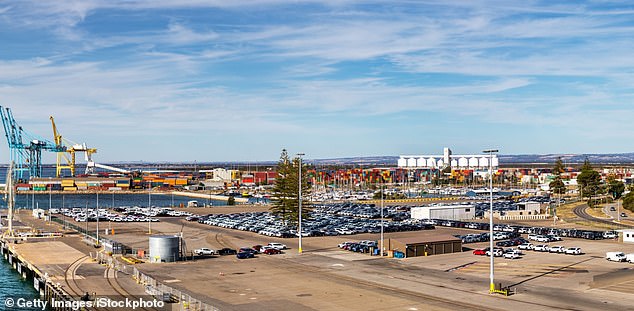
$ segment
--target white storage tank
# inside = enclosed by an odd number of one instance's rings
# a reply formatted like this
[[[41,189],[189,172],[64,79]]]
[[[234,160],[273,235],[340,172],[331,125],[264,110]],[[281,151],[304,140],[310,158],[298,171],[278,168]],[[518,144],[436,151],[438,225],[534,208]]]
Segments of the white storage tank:
[[[149,237],[149,252],[150,262],[176,262],[179,258],[179,252],[180,238],[179,236],[165,235],[157,235]]]

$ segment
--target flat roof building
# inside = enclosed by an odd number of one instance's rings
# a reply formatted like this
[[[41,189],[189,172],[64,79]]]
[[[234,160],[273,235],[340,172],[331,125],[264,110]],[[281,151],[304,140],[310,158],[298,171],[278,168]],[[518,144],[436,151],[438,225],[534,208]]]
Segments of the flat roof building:
[[[389,251],[393,251],[395,254],[402,253],[405,258],[411,257],[437,255],[442,254],[453,253],[462,251],[462,242],[459,238],[446,234],[425,234],[420,236],[403,238],[391,238],[386,240],[386,247]]]
[[[457,220],[461,220],[474,219],[476,210],[474,205],[427,205],[429,206],[413,207],[411,209],[411,218],[416,219],[436,219]]]

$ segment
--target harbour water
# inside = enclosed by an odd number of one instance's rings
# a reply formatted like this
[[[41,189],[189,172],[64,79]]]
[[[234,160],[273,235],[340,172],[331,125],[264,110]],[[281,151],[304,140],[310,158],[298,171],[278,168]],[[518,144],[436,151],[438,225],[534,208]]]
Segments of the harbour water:
[[[7,299],[12,299],[12,301],[17,303],[19,298],[30,301],[39,298],[39,294],[33,287],[33,283],[25,281],[21,277],[11,266],[7,261],[0,257],[0,310],[24,310],[28,311],[37,310],[43,310],[40,308],[17,308],[19,307],[10,308],[6,305]]]
[[[51,194],[44,192],[41,194],[21,194],[16,196],[15,205],[16,208],[24,209],[43,208],[41,209],[56,208],[71,208],[76,207],[87,208],[96,208],[98,203],[99,208],[108,208],[124,206],[136,206],[145,207],[149,206],[164,207],[172,207],[187,206],[187,201],[196,200],[201,205],[206,205],[219,206],[226,205],[226,201],[211,200],[196,198],[192,198],[168,194],[151,193],[139,194],[118,194],[114,192],[98,194]],[[3,197],[0,206],[6,209],[6,203]],[[99,200],[97,202],[97,195]]]

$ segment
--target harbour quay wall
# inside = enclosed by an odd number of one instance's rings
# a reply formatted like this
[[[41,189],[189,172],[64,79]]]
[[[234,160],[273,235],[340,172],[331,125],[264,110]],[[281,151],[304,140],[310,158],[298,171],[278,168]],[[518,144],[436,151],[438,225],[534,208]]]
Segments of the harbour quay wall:
[[[34,288],[39,294],[41,299],[47,301],[50,307],[52,304],[52,300],[58,301],[73,301],[77,300],[55,283],[46,281],[46,275],[22,256],[12,245],[18,243],[23,240],[20,238],[2,238],[0,241],[0,254],[4,260],[8,262],[21,276],[24,279],[32,284]],[[51,308],[56,311],[69,311],[73,308],[59,308]]]

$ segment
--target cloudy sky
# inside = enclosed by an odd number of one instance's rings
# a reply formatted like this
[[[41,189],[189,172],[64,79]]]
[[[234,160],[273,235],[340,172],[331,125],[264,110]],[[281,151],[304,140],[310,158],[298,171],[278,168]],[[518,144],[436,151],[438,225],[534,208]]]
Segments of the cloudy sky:
[[[396,1],[166,0],[0,1],[0,105],[11,108],[16,121],[28,132],[52,140],[49,116],[53,116],[63,137],[97,148],[96,161],[249,161],[278,159],[282,147],[292,154],[302,152],[309,158],[440,153],[446,145],[456,153],[476,153],[493,146],[505,154],[536,153],[614,153],[634,151],[630,142],[634,134],[634,6],[617,1]],[[3,142],[0,161],[7,163],[8,151]],[[44,161],[53,162],[53,155],[48,154]]]

